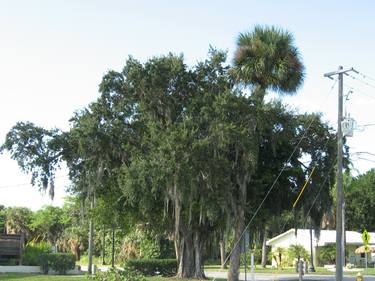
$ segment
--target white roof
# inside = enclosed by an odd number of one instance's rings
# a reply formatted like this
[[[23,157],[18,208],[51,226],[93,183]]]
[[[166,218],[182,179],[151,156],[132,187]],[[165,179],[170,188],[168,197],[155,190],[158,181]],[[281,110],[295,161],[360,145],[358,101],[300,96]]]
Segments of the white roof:
[[[289,230],[267,241],[267,245],[272,246],[278,244],[282,242],[291,241],[299,242],[310,238],[310,229],[297,229],[297,237],[294,229],[289,229]],[[336,230],[321,230],[319,240],[315,235],[314,231],[312,231],[314,244],[318,246],[323,246],[336,243]],[[346,231],[346,244],[359,245],[363,244],[362,238],[362,234],[358,232],[354,231]],[[375,232],[369,232],[370,238],[369,244],[375,244]]]

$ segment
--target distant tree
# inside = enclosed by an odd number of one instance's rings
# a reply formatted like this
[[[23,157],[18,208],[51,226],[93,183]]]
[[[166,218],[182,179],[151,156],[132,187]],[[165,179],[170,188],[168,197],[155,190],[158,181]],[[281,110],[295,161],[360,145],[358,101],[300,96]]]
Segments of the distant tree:
[[[6,216],[5,211],[5,207],[2,205],[0,205],[0,234],[3,234],[5,231]]]
[[[36,126],[30,122],[19,122],[7,133],[5,142],[0,148],[0,153],[5,150],[9,151],[12,159],[16,160],[19,166],[23,172],[31,174],[31,181],[32,185],[36,185],[43,191],[49,190],[49,194],[52,199],[54,196],[54,186],[55,172],[58,167],[60,156],[59,151],[56,150],[54,141],[61,132],[56,129],[49,130]]]
[[[374,210],[375,206],[375,170],[373,169],[363,174],[355,177],[350,181],[348,186],[345,186],[346,220],[347,228],[351,230],[355,230],[361,232],[365,229],[369,231],[375,231],[375,218],[373,215],[371,210]]]
[[[59,207],[50,206],[46,206],[41,209],[33,213],[31,221],[29,226],[31,231],[33,232],[34,240],[39,241],[43,240],[49,242],[53,245],[56,245],[57,240],[62,234],[64,230],[68,225],[68,221],[64,221],[63,209]]]
[[[30,225],[32,218],[32,212],[30,209],[22,207],[10,207],[5,210],[6,220],[6,225],[7,233],[12,234],[18,234],[22,233],[29,237],[31,233],[30,229]]]

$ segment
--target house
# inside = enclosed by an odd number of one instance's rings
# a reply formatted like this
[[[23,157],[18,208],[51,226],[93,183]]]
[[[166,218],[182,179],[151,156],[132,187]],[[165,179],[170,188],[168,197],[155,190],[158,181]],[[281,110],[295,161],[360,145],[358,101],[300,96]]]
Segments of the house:
[[[296,231],[295,229],[291,229],[267,241],[266,244],[267,246],[271,246],[273,251],[280,247],[283,248],[287,248],[292,245],[301,245],[310,253],[311,246],[310,237],[310,229],[299,229]],[[319,248],[322,247],[336,244],[336,230],[322,230],[321,229],[319,239],[315,234],[314,230],[312,230],[312,247],[314,260],[314,264],[317,265],[317,253]],[[362,245],[363,245],[362,234],[358,232],[352,231],[345,231],[346,248],[354,249]],[[356,255],[353,250],[346,253],[347,261],[354,264],[358,264],[360,262],[361,256]],[[375,232],[369,232],[370,238],[370,244],[375,242]],[[274,260],[272,260],[272,265],[275,266],[276,265]]]

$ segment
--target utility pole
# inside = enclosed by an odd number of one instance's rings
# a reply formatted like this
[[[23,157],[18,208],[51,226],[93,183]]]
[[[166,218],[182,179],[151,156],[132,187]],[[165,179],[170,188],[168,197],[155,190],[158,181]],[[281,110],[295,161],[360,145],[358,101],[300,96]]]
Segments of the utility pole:
[[[309,271],[311,272],[315,272],[314,262],[314,258],[313,253],[314,252],[313,248],[313,244],[312,227],[312,223],[310,218],[310,231],[309,229],[310,235],[310,266]],[[314,234],[315,236],[315,232],[314,230]]]
[[[339,66],[338,70],[336,71],[324,74],[324,77],[327,77],[333,80],[332,76],[338,75],[338,117],[337,140],[337,174],[336,211],[336,281],[343,281],[343,267],[345,256],[345,250],[344,239],[345,229],[343,221],[343,205],[344,201],[343,188],[343,141],[342,127],[343,115],[343,75],[351,71],[358,72],[351,68],[344,71],[342,66]]]

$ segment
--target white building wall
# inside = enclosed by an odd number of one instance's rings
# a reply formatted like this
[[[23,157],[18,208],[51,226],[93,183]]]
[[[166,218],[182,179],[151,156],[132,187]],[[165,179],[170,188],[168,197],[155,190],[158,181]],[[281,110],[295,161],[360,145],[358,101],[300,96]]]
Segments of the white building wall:
[[[274,252],[278,247],[287,248],[293,245],[302,245],[310,254],[310,233],[309,229],[299,229],[297,232],[297,236],[295,236],[295,231],[292,229],[282,234],[267,241],[267,245],[271,246]],[[313,247],[314,265],[317,265],[316,247],[320,247],[328,245],[336,244],[336,230],[321,230],[319,240],[315,236],[314,230],[312,231],[313,239]],[[361,237],[361,233],[353,231],[346,231],[346,241],[347,245],[355,245],[360,246],[364,244]],[[370,244],[375,244],[375,233],[371,232],[369,234],[371,238],[370,240]],[[276,266],[275,260],[272,260],[272,265]]]
[[[310,234],[309,230],[302,229],[297,231],[297,236],[296,236],[294,231],[282,237],[276,241],[272,243],[272,251],[276,251],[276,249],[280,247],[283,248],[287,249],[288,248],[292,245],[300,245],[304,247],[307,251],[307,252],[311,254],[310,238]],[[316,250],[317,240],[314,235],[314,231],[312,232],[313,238],[313,248],[314,264],[316,264]],[[276,262],[272,258],[272,266],[276,267]]]

